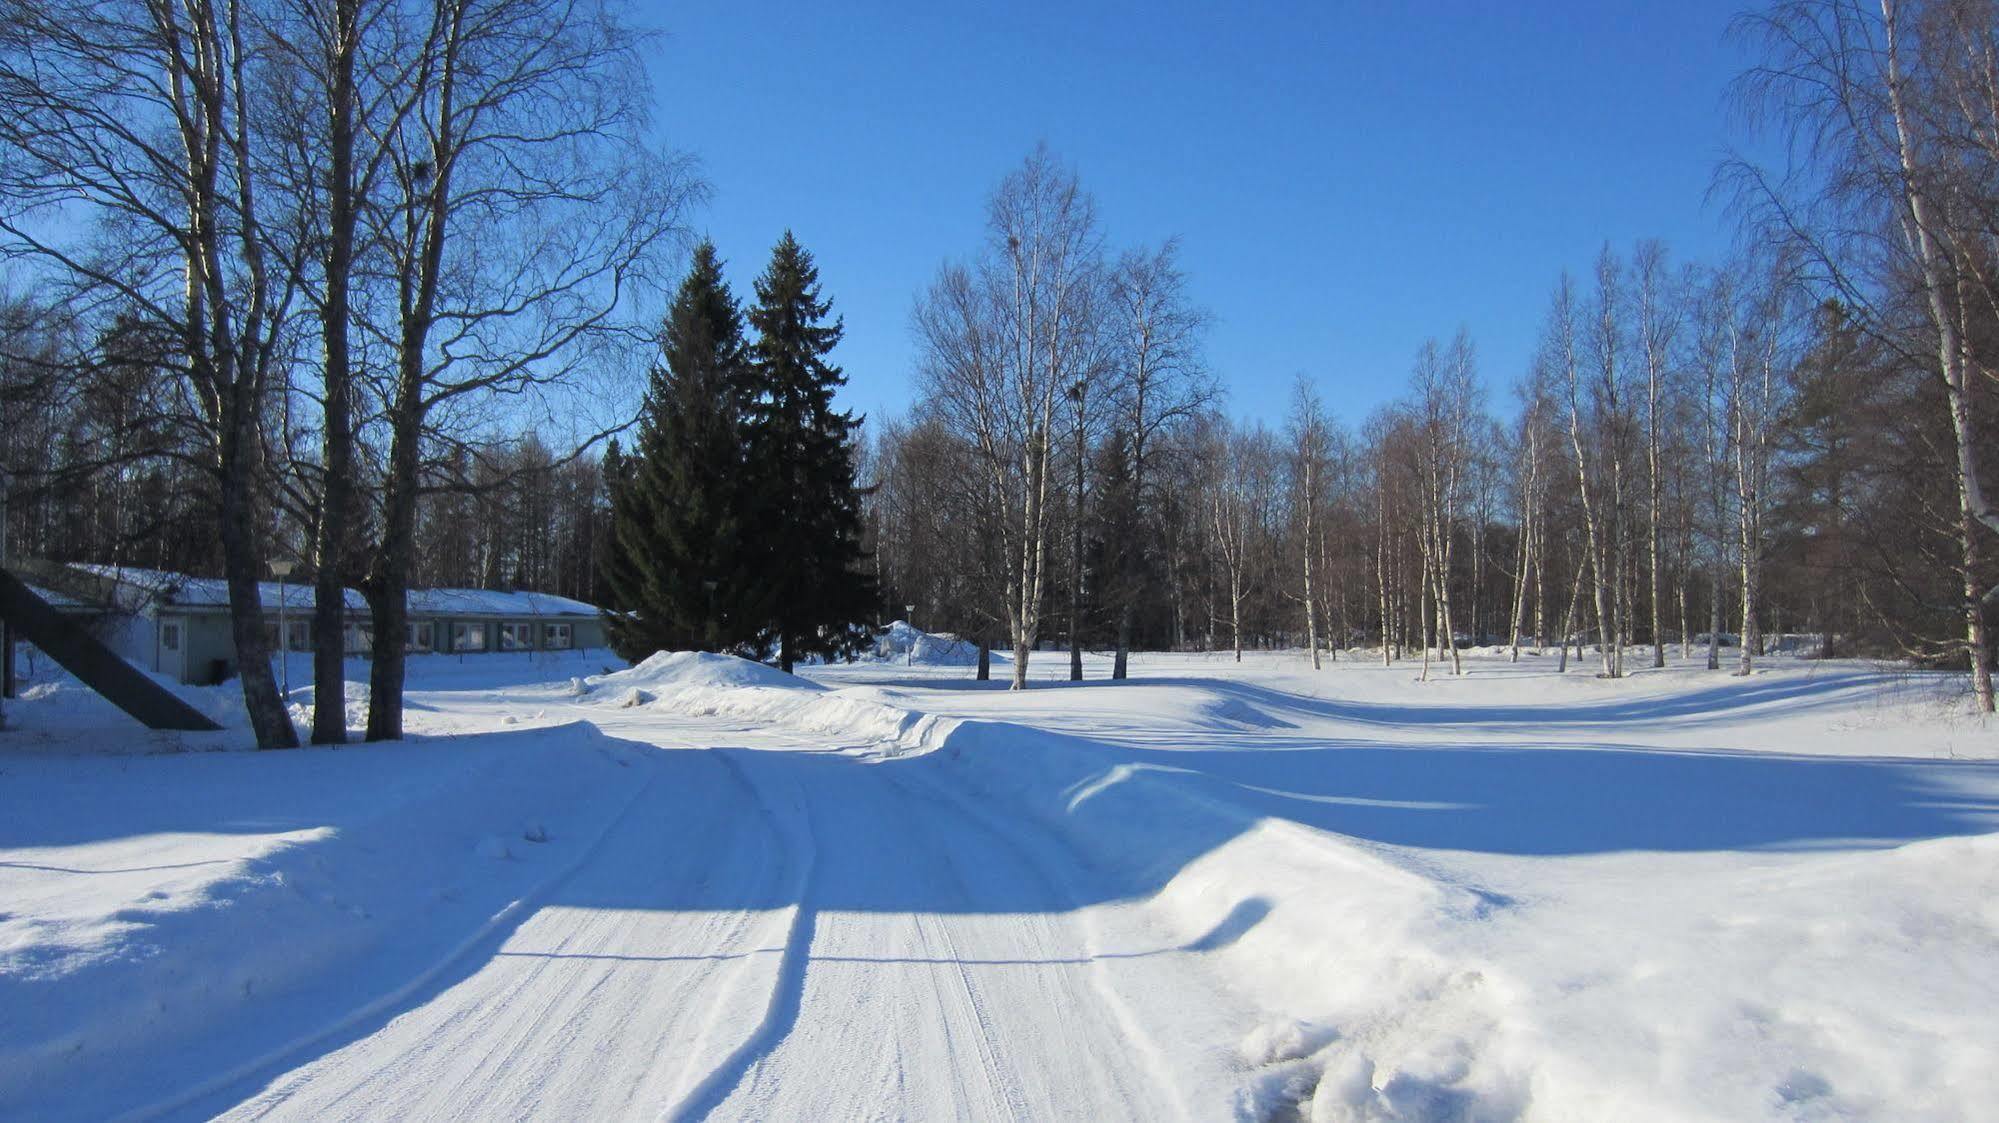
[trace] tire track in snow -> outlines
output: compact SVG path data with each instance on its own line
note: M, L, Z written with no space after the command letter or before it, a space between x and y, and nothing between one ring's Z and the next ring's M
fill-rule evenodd
M934 806L940 801L951 805L968 821L1013 854L1022 868L1033 874L1052 895L1065 901L1078 931L1088 963L1085 971L1092 992L1144 1066L1153 1086L1168 1091L1181 1119L1191 1118L1177 1072L1142 1019L1138 1017L1112 984L1102 957L1104 950L1101 934L1086 905L1087 898L1063 872L1064 866L1046 852L1061 843L1052 836L1036 836L1030 841L1016 824L1004 821L984 807L946 785L923 781L924 794L882 768L888 783L902 792L916 806ZM962 962L957 967L964 974Z
M752 776L755 770L745 765L748 755L738 750L716 749L719 758L752 793L763 816L791 859L792 876L788 894L794 901L776 979L760 1023L744 1041L681 1099L665 1117L675 1123L702 1119L727 1099L759 1062L772 1053L796 1025L800 1012L818 911L809 897L816 851L810 815L802 793L794 783L776 794Z
M933 917L914 914L913 919L925 945L941 944L953 970L958 989L978 1028L977 1049L988 1087L1003 1104L1012 1118L1025 1119L1033 1117L1020 1091L1019 1082L1004 1066L998 1053L993 1019L974 982L956 943L951 937L947 926ZM963 891L963 881L946 853L945 862Z

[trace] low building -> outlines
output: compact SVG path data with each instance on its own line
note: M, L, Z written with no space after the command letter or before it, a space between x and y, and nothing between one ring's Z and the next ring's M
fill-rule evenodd
M98 565L70 566L93 589L91 598L107 606L114 620L107 641L132 663L186 683L209 684L235 674L237 664L225 581L154 570ZM413 654L477 655L582 650L606 646L601 610L586 603L546 593L439 588L409 590L405 650ZM294 651L312 651L314 641L312 585L263 581L259 586L268 643ZM345 590L344 646L349 656L364 657L373 649L372 614L358 590Z

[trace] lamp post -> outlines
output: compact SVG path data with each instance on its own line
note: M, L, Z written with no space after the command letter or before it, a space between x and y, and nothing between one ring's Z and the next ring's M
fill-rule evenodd
M917 605L908 603L905 607L905 617L910 627L912 634L916 632L916 626L914 620L914 615ZM913 667L913 652L918 638L913 634L907 654L906 665Z
M288 559L277 559L270 563L271 571L279 578L280 588L278 652L281 669L282 689L289 705L289 686L288 631L286 617L286 595L288 587L285 580L295 567L295 562Z

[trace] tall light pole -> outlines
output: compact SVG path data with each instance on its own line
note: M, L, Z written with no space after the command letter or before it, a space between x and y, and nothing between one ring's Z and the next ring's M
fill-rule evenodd
M913 634L917 632L914 620L914 615L917 605L908 603L905 607L905 617ZM905 665L913 667L913 653L917 640L917 636L912 634Z
M282 690L289 706L288 647L288 631L286 619L286 595L288 588L286 580L297 563L288 559L275 559L270 564L271 571L279 578L280 588L278 654L281 666Z

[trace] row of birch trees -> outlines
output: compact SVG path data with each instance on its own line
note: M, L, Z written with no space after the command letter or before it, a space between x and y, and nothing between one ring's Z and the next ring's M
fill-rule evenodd
M1036 647L1066 647L1075 678L1085 647L1112 650L1120 677L1129 648L1305 646L1316 667L1345 651L1461 672L1465 645L1535 653L1612 678L1677 657L1748 675L1767 652L1883 656L1988 668L1992 653L1964 639L1955 446L1939 381L1921 355L1874 337L1856 308L1816 283L1807 258L1778 236L1723 264L1680 263L1656 240L1602 252L1583 275L1555 279L1533 359L1497 409L1467 332L1417 348L1402 396L1349 428L1313 379L1298 377L1280 428L1228 418L1199 354L1201 315L1174 268L1165 317L1123 296L1173 251L1111 259L1089 239L1095 216L1073 173L1041 151L999 187L987 254L968 266L949 265L917 308L925 396L911 416L876 430L869 515L884 618L912 610L922 625L1013 650L1016 687ZM1063 240L1017 224L1022 213L1063 219ZM1164 367L1150 341L1160 321L1174 325Z

